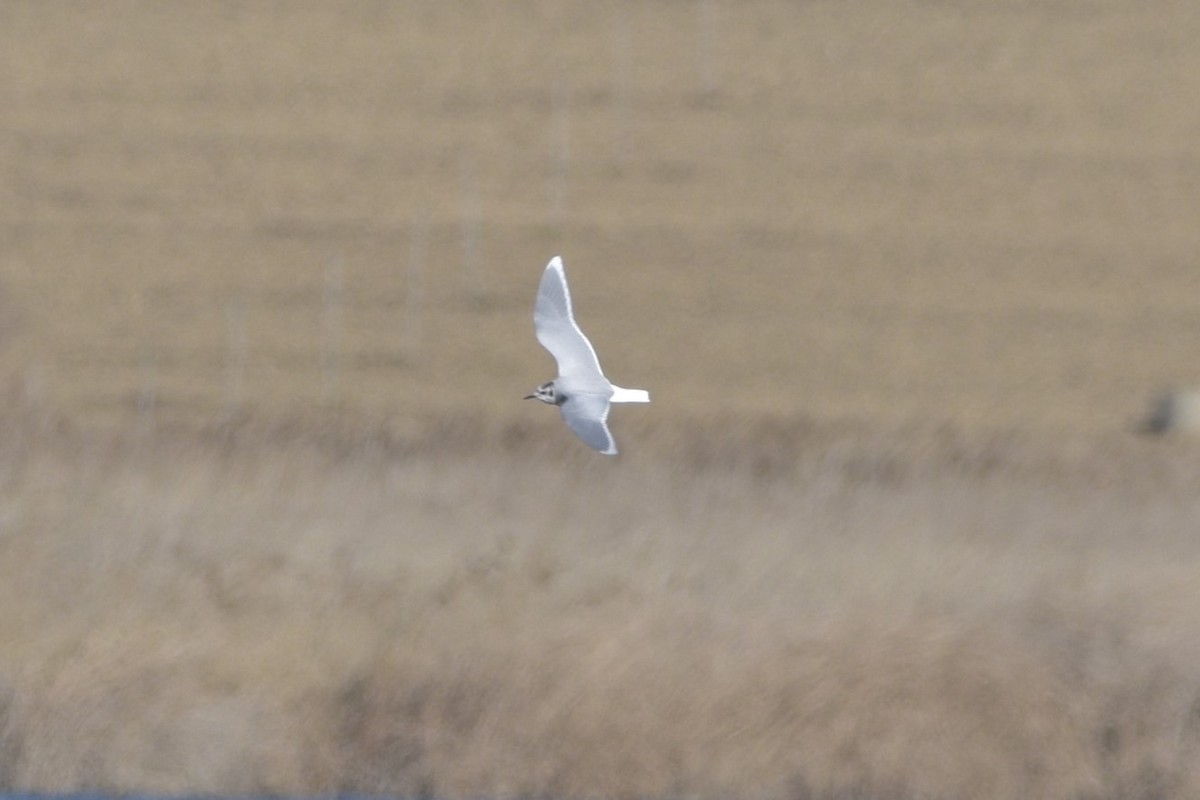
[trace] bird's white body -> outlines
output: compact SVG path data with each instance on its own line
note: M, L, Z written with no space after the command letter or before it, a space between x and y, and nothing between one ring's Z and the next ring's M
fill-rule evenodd
M604 454L615 455L618 449L606 424L611 403L650 403L649 393L645 390L616 387L604 376L594 349L574 320L569 290L561 258L556 256L548 264L540 283L534 313L535 330L538 340L554 357L558 365L558 378L543 384L527 397L558 406L567 424L585 443Z

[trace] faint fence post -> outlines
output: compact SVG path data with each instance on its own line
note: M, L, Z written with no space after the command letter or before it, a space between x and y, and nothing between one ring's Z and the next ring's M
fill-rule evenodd
M564 77L556 83L553 93L552 119L550 127L550 169L548 190L552 224L560 236L566 220L567 188L570 154L570 89L567 81Z
M157 403L158 387L158 343L151 334L149 321L150 317L144 292L136 291L132 298L132 313L139 335L137 359L138 386L136 398L136 409L139 428L145 430L153 427Z
M139 349L138 364L138 391L136 401L136 408L140 425L143 429L153 427L157 401L158 384L157 363L157 353L154 345L144 341Z
M224 393L225 407L224 412L226 417L232 417L244 405L244 379L247 356L247 340L246 325L247 305L244 297L239 297L228 302L226 306L226 348Z
M625 166L631 154L631 111L633 38L629 7L626 3L621 2L616 5L612 34L612 88L614 115L613 157L618 166Z
M322 402L327 405L336 399L341 367L342 325L342 311L344 291L344 258L340 254L327 262L324 271L321 324L321 356L320 361Z
M719 90L720 74L719 52L720 34L720 24L718 4L717 0L698 0L697 9L697 69L698 87L701 98L708 99L715 97Z
M26 366L22 375L21 394L24 402L33 408L41 410L47 404L47 369L45 363L41 361L33 361Z
M428 244L428 221L424 214L419 214L411 220L410 230L409 253L405 294L405 307L402 334L402 348L411 359L420 347L423 330L423 316L425 300L425 262Z
M482 220L481 195L479 176L474 160L470 155L464 154L459 161L459 183L461 207L460 230L460 238L462 254L462 277L468 296L473 299L478 299L486 294L482 279L482 270L480 252L480 244Z

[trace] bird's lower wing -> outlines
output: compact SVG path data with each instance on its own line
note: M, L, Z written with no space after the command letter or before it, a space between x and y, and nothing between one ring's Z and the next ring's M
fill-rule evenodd
M606 422L609 409L609 401L602 396L584 395L575 395L570 397L560 407L564 420L574 433L578 436L590 447L604 454L611 455L617 454L617 447Z

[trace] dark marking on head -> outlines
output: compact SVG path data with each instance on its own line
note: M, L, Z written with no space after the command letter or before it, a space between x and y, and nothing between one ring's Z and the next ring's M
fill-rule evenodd
M555 405L562 405L568 398L559 392L556 387L554 381L548 381L538 386L532 395L527 395L525 399L537 399L543 403Z

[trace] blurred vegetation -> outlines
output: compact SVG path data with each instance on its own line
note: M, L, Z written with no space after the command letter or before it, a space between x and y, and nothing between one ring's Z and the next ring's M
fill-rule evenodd
M1200 504L1194 443L1138 438L1135 423L1159 389L1196 384L1200 171L1200 18L1188 2L992 3L580 2L261 4L48 1L0 3L0 786L49 791L657 797L866 798L1188 798L1200 796ZM519 400L553 368L532 337L531 306L540 270L553 253L565 255L579 316L615 382L651 389L655 404L612 414L622 456L602 460L573 439L552 411Z

